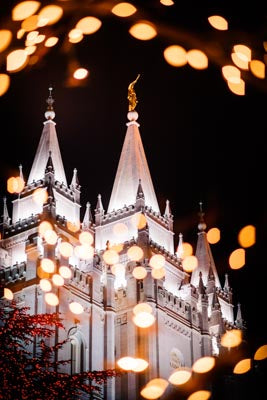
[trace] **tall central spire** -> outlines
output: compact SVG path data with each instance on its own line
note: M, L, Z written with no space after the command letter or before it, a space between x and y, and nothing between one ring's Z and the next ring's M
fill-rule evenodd
M47 100L47 109L45 113L46 122L44 122L44 126L37 150L28 180L28 184L31 184L34 180L37 181L43 179L46 166L47 160L49 156L49 152L51 151L55 173L55 180L60 182L67 186L67 182L63 165L60 150L56 131L55 127L56 123L52 120L55 118L55 113L53 107L54 100L52 96L52 87L49 87L49 96Z
M126 125L128 126L122 150L116 175L110 200L108 208L108 212L122 208L126 205L127 206L135 204L136 198L136 194L140 178L141 180L145 201L145 205L152 208L154 212L159 212L159 208L152 181L142 142L139 130L138 118L138 114L135 110L137 102L136 95L134 89L134 85L139 77L129 85L128 89L129 111L127 115L129 121Z

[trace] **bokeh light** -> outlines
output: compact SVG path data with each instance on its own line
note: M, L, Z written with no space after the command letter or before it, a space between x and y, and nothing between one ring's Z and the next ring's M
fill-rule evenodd
M11 43L12 37L12 32L10 30L4 29L0 29L0 52L4 51L9 45Z
M63 286L64 284L64 280L62 276L58 274L54 274L52 277L52 281L55 286Z
M144 255L142 248L136 245L132 245L127 251L127 256L128 256L130 260L134 261L138 261L142 259Z
M51 47L55 46L58 42L59 41L58 37L49 37L45 42L45 44L44 42L45 47Z
M200 70L208 68L208 58L205 53L200 50L196 49L192 49L187 52L187 60L189 65L194 68Z
M237 347L242 341L242 331L237 329L231 329L233 330L229 330L225 333L223 335L221 339L221 345L228 348Z
M166 6L170 6L174 5L174 1L172 0L160 0L160 3Z
M163 267L159 269L152 269L151 274L154 279L161 279L166 276L166 271L164 267Z
M53 273L55 270L55 265L53 261L51 259L47 258L43 258L41 261L40 265L43 270L44 271L48 273Z
M265 79L265 73L266 67L264 63L260 60L252 59L249 64L250 68L251 71L254 76L260 79Z
M205 373L211 370L215 365L215 359L214 357L206 356L201 358L200 358L194 362L193 367L192 365L192 370L197 373Z
M208 21L212 27L218 30L227 30L228 28L228 24L227 20L223 17L219 15L214 15L209 17L208 16Z
M49 230L53 230L53 228L51 223L47 221L43 221L39 224L38 231L40 236L44 237L46 231Z
M70 310L73 314L77 314L78 315L83 313L84 311L84 310L83 306L79 303L74 301L69 304L69 308Z
M8 288L4 288L4 298L8 300L13 300L14 296L13 292Z
M81 244L85 244L92 245L94 240L93 236L90 232L86 231L79 233L79 240Z
M181 367L174 370L169 377L168 380L171 384L176 385L182 385L189 381L190 377L191 379L192 374L191 370L189 368L185 368Z
M147 21L140 21L135 24L129 29L129 33L135 38L139 40L150 40L154 38L157 34L157 31L154 25L151 23Z
M220 230L217 228L216 227L209 229L209 231L207 233L207 239L210 244L215 244L219 242L220 240Z
M244 359L239 361L235 366L233 370L233 373L236 374L243 374L247 372L251 369L251 360L249 357L248 359Z
M58 248L60 253L63 257L68 258L72 256L73 252L73 246L68 242L61 242Z
M60 266L59 269L59 274L65 279L70 279L72 275L71 269L69 267L65 266Z
M126 356L127 357L123 357L118 360L117 363L120 368L126 371L131 371L134 367L135 369L136 363L137 365L136 359L132 357Z
M50 281L47 279L44 278L40 280L39 285L40 283L40 287L43 291L47 292L50 292L52 290L52 286Z
M155 321L155 317L151 314L147 312L140 312L132 318L135 325L141 328L147 328L153 325Z
M135 279L143 279L147 276L147 272L145 268L141 266L140 266L133 268L132 275L133 275Z
M267 358L267 345L262 345L264 346L259 347L255 353L254 355L254 359L257 360L262 360L266 358Z
M156 399L163 395L168 385L168 381L164 379L160 378L157 378L150 380L146 385L140 392L143 397L147 399Z
M140 230L141 229L142 229L146 226L147 222L145 215L141 213L137 213L133 215L131 219L131 222L134 227Z
M133 312L136 316L137 315L142 312L152 313L153 311L152 307L147 303L146 303L142 302L144 303L139 303L133 308Z
M24 20L34 14L39 8L41 4L40 2L36 1L25 1L18 3L12 10L12 20L15 21L20 21Z
M230 81L227 82L229 88L234 94L242 96L245 95L245 81L242 79L240 79L239 83L234 83Z
M122 2L117 4L111 10L114 15L121 17L127 17L132 15L137 11L136 7L131 4L131 3L126 2Z
M175 67L177 67L184 66L186 63L187 65L187 54L186 50L182 47L178 45L171 45L164 50L164 57L167 62L171 65Z
M103 254L103 258L106 263L110 265L118 263L119 259L119 256L117 252L113 250L106 250Z
M83 34L87 35L92 34L99 30L102 24L102 23L98 18L91 16L87 16L78 21L75 28L81 30Z
M53 245L57 243L58 237L55 231L53 230L51 230L47 229L46 231L45 229L44 238L45 240L48 244Z
M145 360L141 358L136 358L135 360L135 364L133 365L132 370L134 372L143 372L148 367L149 363Z
M17 72L23 69L27 64L28 60L28 56L25 50L26 49L18 49L11 52L7 55L6 68L8 72Z
M198 264L198 258L192 255L184 258L182 262L182 266L185 272L191 272L197 268Z
M57 306L59 304L59 300L57 295L53 293L46 293L45 296L45 301L48 305L53 306Z
M89 71L87 69L83 68L79 68L75 70L73 74L73 77L78 80L82 80L86 78L89 74Z
M253 246L256 242L256 230L255 226L251 225L247 225L240 230L238 234L238 241L241 247L247 248Z
M240 82L241 74L240 70L236 67L232 65L226 65L222 67L222 74L224 78L228 81L232 83L239 84Z
M46 188L38 188L34 190L33 195L33 200L36 204L41 205L45 204L46 203L48 198L48 194Z
M152 268L159 269L163 268L165 264L165 257L160 254L156 254L151 257L149 261L149 264Z
M207 390L200 390L191 394L187 399L188 400L208 400L211 396L211 392Z
M229 259L229 264L232 269L238 269L242 268L245 264L245 250L241 248L235 250L230 254Z
M48 5L41 9L39 13L39 18L41 22L42 20L44 25L41 26L47 25L51 25L54 24L60 20L63 15L63 11L62 7L55 5ZM45 24L44 22L45 20Z

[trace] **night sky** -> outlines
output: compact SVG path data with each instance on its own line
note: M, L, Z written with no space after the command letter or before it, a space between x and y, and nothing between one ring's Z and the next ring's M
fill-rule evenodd
M184 240L196 245L199 201L202 201L208 228L217 226L221 231L221 241L211 247L222 284L224 283L224 273L228 273L234 292L235 303L240 302L247 325L248 341L253 351L259 346L265 344L267 337L264 325L267 273L264 236L266 224L266 197L264 193L266 178L266 79L258 79L249 71L241 72L246 84L246 96L238 96L231 92L222 76L221 67L231 63L231 50L234 44L245 44L251 47L253 58L267 62L263 42L267 40L266 29L266 9L241 2L234 2L214 1L199 2L196 8L192 1L182 5L177 1L173 7L165 7L156 1L133 1L139 12L130 18L121 19L108 12L102 15L99 10L92 13L93 6L102 2L42 2L46 4L55 3L66 7L65 17L55 25L46 29L60 37L59 43L53 48L45 50L42 44L37 52L39 59L37 63L11 75L11 85L7 93L0 98L1 144L0 197L6 196L6 180L10 176L18 173L18 165L22 163L24 175L28 176L42 131L49 85L52 84L58 136L67 179L70 184L73 169L77 168L81 187L82 217L88 200L95 207L98 193L102 194L103 206L107 208L126 130L128 105L127 96L128 85L140 72L141 76L135 87L137 95L140 130L160 208L163 214L166 199L169 199L174 217L175 245L180 231L184 234ZM172 67L164 60L163 51L170 44L180 44L186 49L199 48L209 56L209 67L205 70L196 70L188 65L178 68ZM246 265L242 270L231 271L228 265L228 256L239 246L237 236L240 229L249 223L256 226L257 240L254 246L246 250ZM68 46L64 37L77 21L85 15L97 15L103 22L101 29L78 44ZM149 41L139 41L128 34L131 23L139 19L147 19L155 23L159 30L159 36ZM74 62L90 70L89 78L79 86L72 86L68 75ZM207 17L216 13L228 19L229 31L217 31L208 24ZM7 27L14 29L20 25L10 22L11 1L8 9L0 13L0 29ZM0 74L5 72L4 53L0 57ZM21 47L23 42L15 41L13 47ZM88 3L88 11L81 7L80 3Z

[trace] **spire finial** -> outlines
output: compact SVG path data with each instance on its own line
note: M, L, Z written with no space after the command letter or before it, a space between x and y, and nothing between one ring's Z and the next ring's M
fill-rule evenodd
M140 74L138 74L137 78L132 82L129 84L128 89L128 97L129 104L128 111L134 111L136 106L138 102L134 88L134 86L139 78L140 76Z
M199 222L198 227L199 231L205 231L205 230L207 226L204 220L204 217L205 213L203 211L203 206L202 208L203 204L201 200L199 203L199 206L200 210L198 214L200 218L199 217Z
M52 96L52 92L53 88L51 84L48 89L49 91L49 95L46 101L48 106L47 107L47 111L45 112L45 116L47 120L53 120L55 117L55 113L53 107L54 100Z

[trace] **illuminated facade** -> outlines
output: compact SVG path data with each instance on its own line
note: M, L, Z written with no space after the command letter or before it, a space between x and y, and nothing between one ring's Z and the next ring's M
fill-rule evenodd
M12 289L19 304L30 306L32 313L40 313L58 311L63 315L66 331L60 334L59 341L69 337L70 341L61 352L60 357L73 359L68 372L73 373L85 370L101 370L115 367L117 360L124 356L141 357L149 362L149 367L142 373L129 373L126 377L112 379L96 398L133 400L139 398L140 389L150 378L159 377L167 379L173 370L181 366L191 366L194 361L204 355L218 354L220 350L220 336L228 329L243 327L240 307L234 319L231 288L226 277L222 288L205 232L206 226L201 213L196 251L199 266L191 274L184 271L182 266L183 250L181 233L176 251L174 247L173 216L167 199L164 214L160 212L139 131L138 115L135 110L129 112L126 134L107 212L105 211L99 194L93 215L88 202L82 220L80 216L80 187L75 168L70 186L67 182L58 142L54 119L53 100L50 93L42 134L26 186L13 202L12 220L9 216L7 205L4 199L0 256L0 277L7 287ZM45 301L45 293L40 287L40 263L45 257L54 261L57 269L61 266L68 266L73 272L63 285L52 289L59 297L59 306L50 306ZM90 259L74 251L70 257L63 257L59 250L61 242L69 242L74 248L80 246L79 237L80 232L90 232L94 239L95 252ZM133 309L136 303L148 303L152 308L155 321L150 328L139 328L133 322ZM106 250L120 247L119 263L123 265L122 273L115 276L111 271L111 266L102 258ZM165 257L165 276L160 279L153 279L150 258L157 253ZM39 233L38 228L41 221L50 221L57 235L56 244L49 244ZM130 259L128 251L134 244L143 250L143 257L137 262ZM136 279L133 275L133 269L137 266L143 266L148 275L143 279ZM44 204L37 203L34 198L37 189L44 191L48 196ZM78 315L72 313L68 305L77 301L85 310Z

